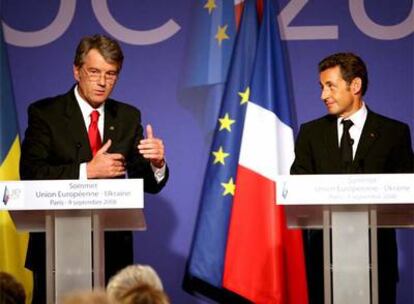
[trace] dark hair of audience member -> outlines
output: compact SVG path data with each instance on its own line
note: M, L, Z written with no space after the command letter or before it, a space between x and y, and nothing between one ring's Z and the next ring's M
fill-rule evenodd
M4 272L0 272L0 304L25 304L26 296L25 291L22 284L17 281L13 276L8 273Z

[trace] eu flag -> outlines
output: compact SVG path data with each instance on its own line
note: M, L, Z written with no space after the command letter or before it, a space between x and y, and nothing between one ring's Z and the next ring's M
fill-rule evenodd
M190 274L214 286L223 288L239 295L243 298L256 303L307 304L307 291L304 258L300 231L291 231L287 229L283 208L275 203L275 176L279 174L288 174L293 158L293 131L291 127L290 103L283 51L276 21L276 15L270 0L265 1L263 16L259 34L256 16L256 1L246 1L240 28L234 50L223 100L204 183L200 210L189 267Z
M255 1L248 0L246 3L233 53L219 116L216 127L205 176L198 220L189 263L189 270L190 274L216 287L222 287L223 271L229 221L234 195L236 176L245 111L249 94L249 87L255 54L258 29L257 15Z
M224 87L227 77L231 56L233 50L236 32L234 6L234 2L226 0L198 0L194 2L191 10L192 14L189 37L186 49L184 69L183 69L180 94L180 102L190 109L196 116L196 120L202 123L202 126L208 136L206 141L209 146L211 143L211 138L220 107Z
M276 15L272 5L272 0L264 0L264 9L251 84L251 90L245 116L237 175L236 188L228 233L223 286L255 303L302 304L307 303L307 289L304 257L301 231L287 229L283 206L277 206L275 198L276 185L275 181L278 174L289 174L289 170L294 158L294 144L288 85L285 60L276 19Z

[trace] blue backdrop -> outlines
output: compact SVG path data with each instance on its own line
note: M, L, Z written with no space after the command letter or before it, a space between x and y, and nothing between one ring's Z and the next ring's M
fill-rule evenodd
M158 271L174 303L203 303L181 290L181 284L190 247L199 204L200 192L218 107L218 99L208 97L200 87L189 93L184 74L193 67L189 66L192 46L202 33L196 31L194 25L199 13L209 14L203 7L207 0L155 0L149 1L77 0L1 0L1 13L8 49L20 130L22 136L27 124L26 108L32 101L65 92L73 85L72 64L75 47L82 36L103 32L120 40L126 57L120 79L113 94L113 98L133 104L143 111L143 123L152 123L156 135L164 139L171 173L170 182L158 196L146 196L145 212L148 226L147 232L135 233L135 262L150 264ZM323 115L325 108L319 97L317 63L325 56L338 51L352 51L360 55L367 63L371 82L365 100L372 110L405 122L414 130L414 4L413 0L335 0L277 0L277 13L288 54L288 64L296 118L296 125ZM414 235L408 231L399 231L400 263L399 303L413 303ZM216 0L218 7L222 0Z

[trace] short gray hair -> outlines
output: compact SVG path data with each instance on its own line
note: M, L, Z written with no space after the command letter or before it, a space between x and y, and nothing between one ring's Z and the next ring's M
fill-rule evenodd
M106 36L97 34L96 35L83 37L79 43L77 47L74 60L74 64L76 67L80 67L83 65L85 56L87 55L90 50L95 49L99 52L108 63L115 64L118 66L118 71L121 70L124 57L122 50L120 46L117 41Z
M107 292L108 296L112 299L119 300L123 294L132 288L136 287L140 285L148 285L158 290L163 290L163 286L161 280L154 269L150 266L146 265L130 265L121 270L109 280L107 287Z

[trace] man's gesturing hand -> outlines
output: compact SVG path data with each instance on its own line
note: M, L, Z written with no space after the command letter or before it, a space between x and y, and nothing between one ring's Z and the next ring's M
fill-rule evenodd
M118 153L106 153L111 145L111 140L108 140L101 148L96 154L91 161L87 163L87 175L88 179L99 178L111 178L124 175L126 174L125 165L125 160L123 155Z
M162 140L154 137L153 132L151 125L147 125L146 128L147 138L141 140L137 147L139 151L143 156L145 158L149 160L155 167L160 168L166 163L164 159L165 155L164 146Z

